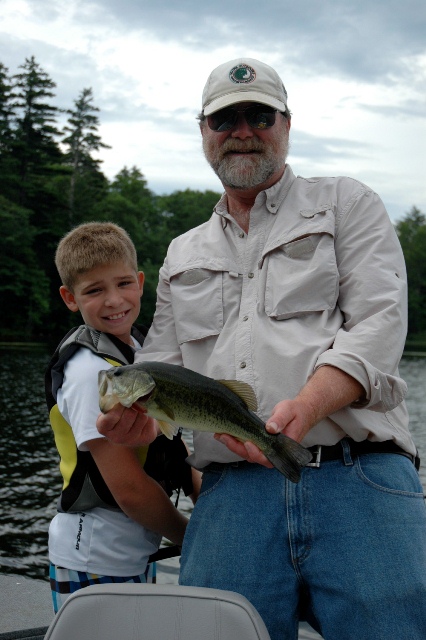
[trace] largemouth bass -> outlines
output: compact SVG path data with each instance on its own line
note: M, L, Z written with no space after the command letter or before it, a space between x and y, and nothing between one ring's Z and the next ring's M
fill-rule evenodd
M255 395L250 385L236 381L215 380L180 366L159 362L144 362L131 365L115 367L99 373L100 410L105 413L118 403L128 407L136 403L143 406L149 415L157 420L163 433L171 439L179 427L186 427L190 430L229 434L243 441L251 441L257 445L272 464L283 474L293 482L299 482L301 467L308 463L312 457L310 452L298 443L282 434L275 435L267 432L264 423L255 413L257 406Z

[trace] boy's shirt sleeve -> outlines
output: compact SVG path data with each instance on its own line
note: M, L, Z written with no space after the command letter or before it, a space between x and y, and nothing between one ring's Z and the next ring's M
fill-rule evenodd
M60 413L70 425L73 431L77 446L80 450L87 451L86 441L103 437L96 428L96 420L100 412L99 404L98 377L99 371L109 369L111 365L102 358L92 353L89 349L81 348L74 355L65 365L63 383L57 394L57 402Z

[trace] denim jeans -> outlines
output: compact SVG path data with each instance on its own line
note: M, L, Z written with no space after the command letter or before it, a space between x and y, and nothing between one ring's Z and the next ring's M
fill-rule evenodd
M426 512L421 484L414 466L409 459L397 454L369 454L352 459L347 451L343 460L323 462L319 468L303 468L300 484L294 484L284 478L278 471L247 463L236 465L211 465L204 474L201 494L190 519L182 550L180 584L210 587L239 592L252 602L264 620L272 640L296 640L299 619L303 617L327 640L426 640Z

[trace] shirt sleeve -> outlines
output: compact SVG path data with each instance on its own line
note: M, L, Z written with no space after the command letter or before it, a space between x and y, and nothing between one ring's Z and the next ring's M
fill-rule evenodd
M181 352L177 338L170 289L170 282L168 272L168 262L166 258L164 263L160 270L157 292L156 312L150 329L145 339L142 349L135 354L135 362L150 360L161 361L182 366L183 362Z
M332 348L323 353L317 360L316 367L331 365L341 369L359 381L365 389L365 401L352 405L382 412L392 410L403 400L407 390L406 383L398 376L398 366L404 347L407 329L407 282L404 258L399 241L380 197L366 189L362 194L352 198L338 215L335 247L337 263L340 276L338 305L344 316L344 322L337 334Z
M65 365L63 386L58 390L57 402L59 410L72 429L78 448L82 450L87 450L85 442L97 438L104 438L96 429L96 420L100 412L99 404L98 375L99 371L109 369L110 365L102 358L92 353L89 349L81 348Z

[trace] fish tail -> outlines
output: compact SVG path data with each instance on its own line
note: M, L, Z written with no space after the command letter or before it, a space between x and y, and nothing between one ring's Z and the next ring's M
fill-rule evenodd
M276 468L291 481L295 483L299 482L301 468L307 464L312 458L312 454L304 447L294 440L283 434L278 434L272 443L272 447L265 455Z

